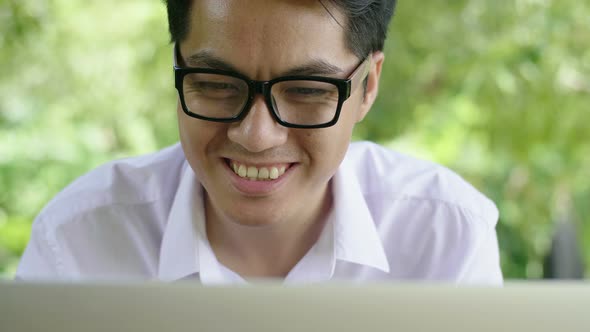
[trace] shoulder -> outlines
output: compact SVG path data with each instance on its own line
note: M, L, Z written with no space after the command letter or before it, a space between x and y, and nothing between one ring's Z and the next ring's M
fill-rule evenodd
M41 212L36 221L44 220L46 227L56 227L60 224L73 220L77 217L86 216L96 211L111 208L117 209L171 199L180 180L181 169L185 166L185 158L179 143L172 146L151 154L113 161L100 166L75 180L52 199Z
M391 269L391 275L397 278L440 280L498 284L501 280L495 227L498 219L498 211L495 204L457 174L441 165L407 156L371 143L361 142L352 144L345 161L348 167L352 169L360 185L363 196L382 241Z
M181 148L178 144L152 154L109 162L80 177L55 196L38 215L33 224L31 238L21 259L17 273L18 278L82 278L143 277L155 274L161 237L166 225L167 217L179 184L186 162Z
M358 142L351 144L345 162L353 169L368 203L374 203L389 204L396 203L414 207L437 207L452 210L460 210L462 214L471 215L475 221L483 223L488 227L494 228L498 218L498 211L494 203L456 173L445 167L432 162L418 159L386 148L370 142Z

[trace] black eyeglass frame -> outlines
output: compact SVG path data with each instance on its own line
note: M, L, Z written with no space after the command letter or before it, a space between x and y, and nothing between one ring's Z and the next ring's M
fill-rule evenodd
M178 91L182 108L184 113L191 117L209 121L228 123L240 121L247 115L257 94L263 94L265 102L273 117L280 125L291 128L300 128L305 129L324 128L332 126L336 124L339 118L343 104L358 87L368 74L370 67L370 56L366 57L353 71L346 79L341 79L328 77L299 75L278 77L267 81L262 81L252 80L246 76L230 71L216 69L183 67L178 66L178 58L180 58L180 52L178 43L174 44L174 61L175 87ZM339 92L336 112L332 120L321 124L307 125L295 124L283 121L280 117L271 100L271 88L276 83L297 80L303 80L329 83L335 85ZM240 79L247 83L248 89L248 95L247 100L242 109L236 116L229 118L222 118L206 117L190 111L186 105L183 88L184 76L194 73L215 74L224 75ZM360 78L356 79L360 74Z

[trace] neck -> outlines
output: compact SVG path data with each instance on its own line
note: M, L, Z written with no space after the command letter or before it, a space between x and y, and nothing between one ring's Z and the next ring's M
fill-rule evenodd
M323 229L332 205L332 197L329 185L321 193L320 199L315 201L319 203L312 208L306 207L301 209L297 215L281 220L270 221L261 226L245 225L238 220L233 220L216 210L205 194L207 235L212 248L219 262L246 278L256 278L285 277L290 271L317 241Z

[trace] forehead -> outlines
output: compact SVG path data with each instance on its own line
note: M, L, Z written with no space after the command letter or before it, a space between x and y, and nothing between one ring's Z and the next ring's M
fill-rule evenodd
M338 22L343 22L340 12L336 8L328 7L330 12L317 0L196 0L192 4L188 36L181 44L182 55L186 57L198 52L207 51L231 63L248 74L263 75L282 70L287 67L301 65L307 61L320 59L337 65L356 62L354 55L345 46L344 30Z

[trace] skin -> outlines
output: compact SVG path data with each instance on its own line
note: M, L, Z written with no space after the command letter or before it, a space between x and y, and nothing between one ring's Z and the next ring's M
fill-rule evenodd
M177 109L181 144L189 163L205 189L205 201L207 234L212 247L219 261L244 277L284 277L315 243L321 231L332 201L329 183L346 153L354 125L365 117L376 97L383 56L382 52L374 52L365 97L360 87L344 104L338 123L332 127L320 129L296 129L284 127L275 122L265 104L262 95L257 96L248 115L242 121L228 124L203 121L186 116L178 104ZM187 60L193 55L206 51L252 79L267 80L283 75L293 69L320 59L339 68L340 72L322 75L345 79L361 61L345 45L344 31L317 1L257 0L205 0L194 1L188 37L180 43L181 65L206 67L206 63L195 63ZM239 190L230 179L228 159L252 165L286 165L290 166L278 185L265 192L253 194ZM345 22L336 9L332 9L339 21Z

